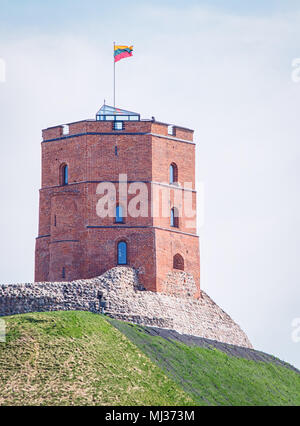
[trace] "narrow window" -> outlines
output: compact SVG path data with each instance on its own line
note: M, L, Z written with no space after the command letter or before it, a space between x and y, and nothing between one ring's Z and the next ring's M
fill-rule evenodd
M118 258L118 265L127 265L127 243L123 241L122 241L118 243L118 254L117 252Z
M170 178L170 184L173 184L178 182L178 169L176 164L174 163L173 162L170 166L169 170Z
M119 205L116 208L116 223L123 223L124 221L123 211L123 207Z
M66 278L65 267L63 267L62 270L62 278L65 279Z
M174 166L172 165L170 165L170 184L173 184L174 182Z
M60 184L63 185L68 185L69 178L68 173L68 165L65 164L61 166L60 171Z
M63 182L64 185L68 185L68 167L66 164L64 167Z
M113 124L113 130L123 130L124 128L124 123L121 121L114 121Z
M57 224L57 218L55 214L54 216L54 225L56 228Z
M179 254L176 254L173 259L173 268L176 269L184 271L184 261L183 257Z
M119 147L115 146L115 156L118 156L118 148Z
M63 125L63 135L68 135L69 133L69 125Z
M171 209L171 219L170 223L171 227L175 227L178 228L179 226L179 216L177 208L175 208L175 207Z
M175 130L173 125L169 125L168 128L168 135L174 136L175 134Z

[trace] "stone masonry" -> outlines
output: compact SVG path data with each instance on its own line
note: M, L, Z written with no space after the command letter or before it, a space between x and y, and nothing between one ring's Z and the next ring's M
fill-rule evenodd
M244 347L253 348L246 335L242 330L205 292L201 291L201 298L197 299L193 296L196 285L191 274L184 272L171 272L164 285L165 294L145 290L140 283L138 270L127 267L115 267L101 276L92 279L67 282L51 282L20 284L0 284L0 316L5 316L23 313L62 310L81 310L99 313L104 305L106 314L113 318L138 324L175 330L180 333L203 337L209 339ZM185 291L179 289L178 294L168 294L168 285L172 285L172 282L181 282Z

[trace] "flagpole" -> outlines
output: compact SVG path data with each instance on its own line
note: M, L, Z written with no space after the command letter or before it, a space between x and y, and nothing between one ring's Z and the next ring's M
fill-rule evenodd
M115 44L116 44L114 41L114 50L113 54L114 68L114 88L113 93L114 105L114 109L115 107L115 56L114 58L115 50Z

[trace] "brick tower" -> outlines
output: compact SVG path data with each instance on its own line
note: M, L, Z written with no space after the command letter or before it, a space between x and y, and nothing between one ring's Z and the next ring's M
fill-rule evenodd
M40 191L39 234L36 243L35 281L68 281L95 277L118 265L128 265L138 270L139 280L146 290L178 294L184 288L189 277L193 277L196 284L195 298L200 296L200 275L199 240L196 231L196 219L190 211L196 212L195 167L195 147L192 130L151 120L141 120L139 114L114 108L104 105L97 114L96 120L87 120L43 130L42 153L42 187ZM106 217L99 216L99 207L106 196L109 213ZM115 188L115 195L110 195L102 189L104 184ZM130 203L135 207L135 214L131 214ZM143 191L144 197L143 201L137 201Z

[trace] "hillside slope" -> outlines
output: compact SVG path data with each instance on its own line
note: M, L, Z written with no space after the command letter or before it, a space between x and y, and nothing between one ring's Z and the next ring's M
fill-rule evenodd
M300 405L300 375L298 370L270 355L251 349L238 347L197 337L181 335L173 331L160 329L152 329L110 319L108 320L132 341L159 366L192 397L195 405Z
M5 318L8 332L7 343L0 343L0 405L102 405L187 404L191 403L191 399L132 343L101 316L86 312L52 312L17 315Z
M7 329L7 343L0 343L0 405L198 405L300 405L300 374L286 367L269 362L258 362L230 356L216 349L203 348L160 336L146 328L136 326L87 312L50 312L18 315L5 318Z

